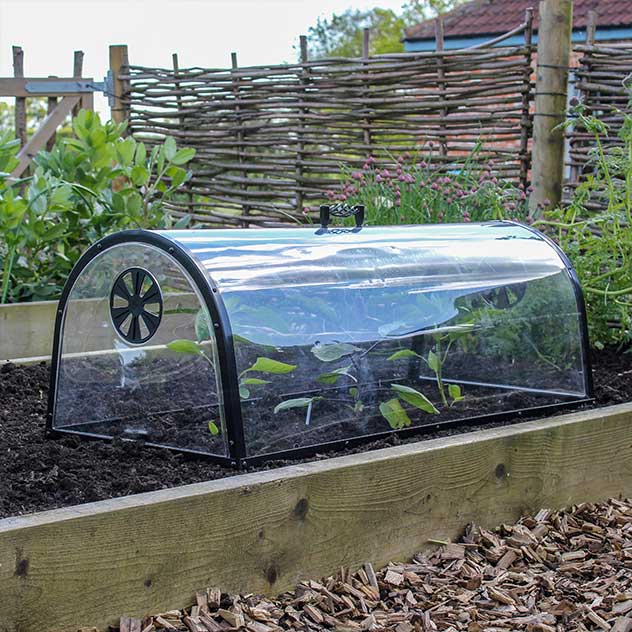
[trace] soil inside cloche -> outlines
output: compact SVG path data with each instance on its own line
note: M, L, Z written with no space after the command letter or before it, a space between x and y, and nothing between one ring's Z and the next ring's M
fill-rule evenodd
M21 366L5 363L0 366L0 518L202 481L206 481L234 475L239 472L209 462L205 459L124 441L87 441L73 435L52 441L43 438L47 402L49 371L47 365ZM595 386L595 407L632 401L632 353L613 349L606 349L593 354L593 371ZM442 430L419 437L402 438L395 436L336 453L346 454L512 423L505 421ZM257 469L267 469L290 463L286 461L267 464ZM325 458L332 455L324 453L306 460ZM522 417L520 421L537 416Z

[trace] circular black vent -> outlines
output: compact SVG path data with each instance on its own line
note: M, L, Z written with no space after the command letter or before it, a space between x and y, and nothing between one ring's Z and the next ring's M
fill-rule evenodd
M115 280L110 295L110 312L113 325L119 336L129 343L134 344L142 344L149 340L156 332L161 322L163 307L163 301L161 291L157 281L149 272L141 268L135 267L124 270Z

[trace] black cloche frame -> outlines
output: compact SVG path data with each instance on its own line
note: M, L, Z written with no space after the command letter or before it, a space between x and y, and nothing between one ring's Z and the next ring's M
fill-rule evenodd
M226 308L217 287L212 279L186 249L164 235L144 230L127 230L105 237L91 246L80 258L69 276L59 301L54 332L46 429L46 436L52 438L73 434L88 438L103 440L111 438L85 432L53 428L53 422L64 318L67 303L74 284L85 267L96 257L109 248L121 244L139 243L153 246L167 253L184 268L198 288L210 315L216 338L225 420L230 456L214 455L151 443L147 445L198 455L217 463L242 469L268 461L305 458L311 456L384 439L394 435L405 436L430 434L445 429L487 422L498 422L516 417L521 418L537 412L552 412L591 401L593 394L591 362L588 347L588 331L584 297L578 277L570 261L556 243L533 229L518 222L505 222L523 226L546 241L556 252L564 264L575 294L580 320L586 398L579 398L560 403L496 413L383 432L256 456L247 456L245 442L232 329ZM316 234L327 234L327 228L322 226Z

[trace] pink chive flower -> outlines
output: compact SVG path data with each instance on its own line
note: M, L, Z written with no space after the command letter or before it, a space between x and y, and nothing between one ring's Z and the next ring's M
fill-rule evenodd
M376 182L382 182L383 180L382 176L379 174L377 174L375 178Z

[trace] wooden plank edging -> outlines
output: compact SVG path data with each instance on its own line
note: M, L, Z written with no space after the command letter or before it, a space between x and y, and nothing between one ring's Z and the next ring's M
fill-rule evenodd
M57 306L57 301L38 301L40 302L19 303L0 305L0 362L7 360L18 361L41 355L49 360L51 353Z
M299 578L320 576L334 571L340 564L355 567L368 560L377 565L406 558L423 548L428 538L453 539L468 521L490 526L512 521L524 512L632 494L632 403L336 458L4 520L0 521L0 632L63 631L91 625L103 629L121 615L138 616L190 604L194 591L212 584L229 591L276 593L292 586Z

